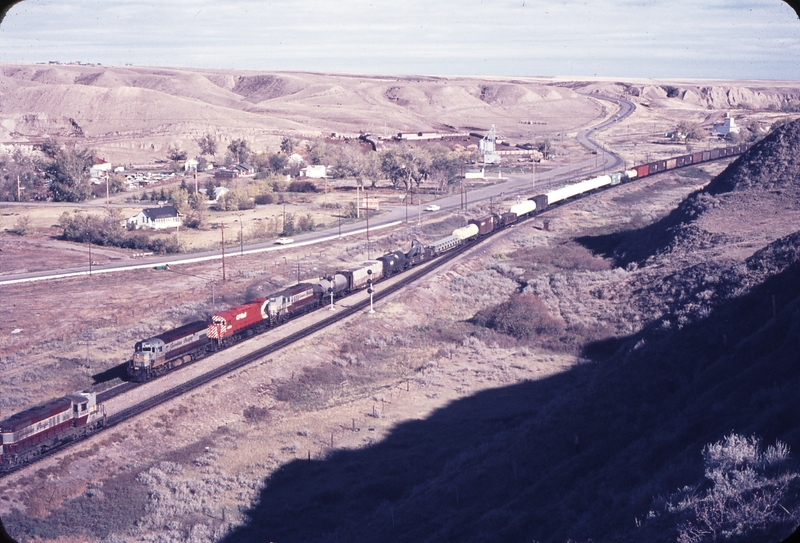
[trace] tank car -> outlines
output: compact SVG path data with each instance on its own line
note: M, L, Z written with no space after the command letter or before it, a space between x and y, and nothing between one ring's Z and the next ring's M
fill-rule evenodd
M268 301L264 305L262 312L269 321L270 325L274 326L292 317L310 310L318 306L321 300L315 294L315 285L308 283L299 283L270 295Z
M269 326L270 322L267 312L268 299L262 298L257 298L246 303L214 314L208 327L208 336L211 340L215 340L219 346L225 346L242 338L264 330Z
M96 402L96 393L89 391L81 391L43 404L13 415L0 422L0 470L5 470L26 462L65 443L93 432L106 424L106 414L103 405Z
M208 334L208 321L196 321L139 342L135 344L133 356L127 367L128 378L133 381L142 382L154 378L176 367L202 357L206 354L211 344Z
M383 277L386 278L405 269L405 264L406 256L404 252L400 250L395 250L376 259L382 262L382 269Z
M313 286L315 298L324 302L324 299L332 294L336 297L339 297L343 295L347 292L348 282L347 278L343 275L338 273L321 280Z

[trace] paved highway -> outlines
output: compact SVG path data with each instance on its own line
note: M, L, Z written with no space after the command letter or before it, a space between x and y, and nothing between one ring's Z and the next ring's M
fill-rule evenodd
M628 101L600 95L590 97L613 103L620 108L617 112L594 127L581 131L577 137L579 142L589 150L601 154L604 163L598 164L597 156L574 164L564 165L536 175L511 175L503 182L471 191L467 195L467 205L488 201L499 196L518 194L532 195L541 193L549 187L575 179L584 179L596 174L617 169L624 163L621 157L602 147L591 139L594 134L624 119L635 110L635 105ZM124 263L117 262L92 266L92 275L137 269L144 269L166 264L174 265L222 259L220 251L207 251L188 255L179 256L162 255L138 259L134 262ZM295 237L296 243L284 246L276 246L271 242L261 242L247 245L242 254L278 251L329 241L339 237L339 227L333 227L325 230ZM75 276L90 275L87 266L68 269L52 270L18 274L3 274L0 278L0 285L47 280ZM387 213L375 218L369 230L376 230L398 225L407 220L412 223L423 212L418 204L411 206L396 206ZM461 207L461 194L457 194L426 202L426 206L434 203L440 206L441 210L453 210ZM341 237L359 236L366 233L365 223L341 225ZM234 249L225 254L228 259L240 256L240 251Z

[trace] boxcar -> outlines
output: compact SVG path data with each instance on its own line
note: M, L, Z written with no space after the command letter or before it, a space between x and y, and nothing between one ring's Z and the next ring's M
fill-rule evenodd
M665 161L665 167L667 170L676 168L677 162L677 158L673 158Z
M351 291L366 288L368 279L372 278L374 281L381 277L383 272L383 263L379 260L373 260L365 262L358 266L347 268L338 272L348 278L348 290ZM371 270L371 275L367 272Z
M487 216L471 219L467 222L474 225L478 227L478 235L483 236L490 233L495 229L496 225L496 217L493 213Z
M642 165L634 167L634 169L637 173L637 177L640 178L649 175L650 169L649 163L644 165Z

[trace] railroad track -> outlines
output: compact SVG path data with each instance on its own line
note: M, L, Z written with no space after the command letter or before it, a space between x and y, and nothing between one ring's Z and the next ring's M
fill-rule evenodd
M93 436L133 418L169 401L192 391L307 337L367 308L371 301L367 298L330 316L216 368L109 416L104 427L88 436L78 436L51 449L44 452L27 463L16 466L0 473L0 479L18 470L32 465L55 454L63 451L87 437ZM481 239L462 246L434 259L423 267L404 273L399 280L375 293L372 299L379 301L399 291L413 282L439 268L499 231L495 231ZM98 394L98 404L137 388L146 383L128 382Z

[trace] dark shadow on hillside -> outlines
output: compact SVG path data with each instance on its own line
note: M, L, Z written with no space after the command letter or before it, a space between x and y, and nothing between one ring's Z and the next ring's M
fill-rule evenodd
M640 228L606 234L582 236L575 238L577 242L595 254L611 260L617 267L627 267L630 263L642 264L649 258L669 250L675 243L677 239L698 215L702 213L707 204L705 188L692 193L676 208L667 215L656 222ZM710 245L719 240L709 237L700 243Z
M743 297L721 305L703 321L665 332L654 326L632 337L587 346L586 353L602 355L602 359L545 379L483 391L453 402L425 419L399 424L386 439L358 450L336 451L323 460L294 460L272 475L250 515L251 521L225 538L227 542L376 541L567 541L675 541L676 518L646 518L655 497L702 481L701 447L733 431L746 435L756 433L770 444L778 437L800 452L800 410L796 409L796 392L800 383L800 264L796 264ZM765 541L780 541L794 526L766 535ZM773 293L777 318L773 319Z

